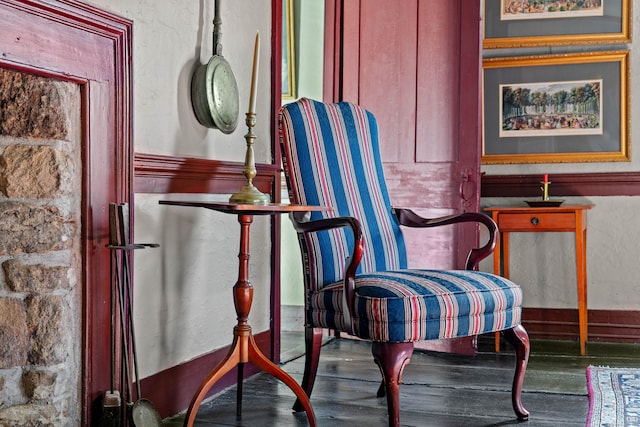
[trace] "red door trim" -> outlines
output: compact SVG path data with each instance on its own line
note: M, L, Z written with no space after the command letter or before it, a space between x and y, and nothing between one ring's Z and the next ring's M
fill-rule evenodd
M271 67L272 112L271 119L271 149L275 169L272 175L274 179L272 183L271 193L273 202L280 202L281 180L281 158L279 138L279 125L278 114L282 103L281 86L282 62L282 30L283 22L282 18L283 12L281 0L272 0L272 15L271 56L272 60ZM280 280L281 246L281 215L271 216L271 240L272 244L271 261L270 309L271 315L270 327L271 333L271 359L276 363L280 363L281 342L280 338L281 322L281 284Z
M131 142L131 84L132 22L75 0L0 0L0 12L3 28L0 32L0 66L7 68L78 83L82 92L82 126L83 186L81 232L83 260L82 342L82 425L91 425L93 406L103 391L109 388L109 338L103 326L109 324L109 255L106 247L108 232L108 202L127 202L131 200L132 149Z

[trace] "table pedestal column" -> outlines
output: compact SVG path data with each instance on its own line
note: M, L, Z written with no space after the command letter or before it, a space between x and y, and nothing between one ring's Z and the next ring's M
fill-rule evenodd
M249 361L258 368L280 380L291 389L302 404L309 420L310 426L315 427L316 423L315 416L308 397L299 384L290 376L265 356L260 350L254 340L248 320L253 298L253 287L249 281L250 237L250 226L253 220L253 215L247 214L238 214L238 220L241 225L238 279L233 288L234 303L238 322L234 329L234 338L230 350L227 355L213 370L201 384L193 397L185 418L184 426L193 426L195 421L198 409L207 393L218 380L236 366L238 366L238 395L237 407L239 416L241 410L243 365Z

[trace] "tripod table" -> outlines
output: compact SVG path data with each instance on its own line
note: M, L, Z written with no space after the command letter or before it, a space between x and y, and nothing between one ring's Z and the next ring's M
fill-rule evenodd
M239 277L233 288L234 305L237 315L237 323L234 329L234 339L228 354L208 375L203 381L194 395L186 415L184 424L191 427L194 423L197 411L207 393L221 377L238 365L238 397L237 408L239 413L241 409L242 383L242 370L245 363L250 362L260 369L280 380L292 390L300 401L307 415L309 422L312 427L316 425L315 416L308 397L299 384L289 375L265 356L260 350L255 342L248 321L253 295L253 288L249 280L250 236L250 227L255 215L274 215L288 213L328 210L328 208L313 206L278 204L272 203L264 205L245 204L221 202L185 198L181 200L160 200L160 204L179 206L198 207L209 209L229 214L237 215L240 226Z

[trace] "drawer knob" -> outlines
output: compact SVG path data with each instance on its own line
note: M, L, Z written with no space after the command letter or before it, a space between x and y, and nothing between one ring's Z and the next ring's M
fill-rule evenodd
M540 222L539 218L537 217L532 217L530 221L534 226L537 226Z

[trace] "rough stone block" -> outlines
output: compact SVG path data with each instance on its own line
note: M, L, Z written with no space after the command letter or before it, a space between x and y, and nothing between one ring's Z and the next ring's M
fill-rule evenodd
M4 106L0 110L0 135L28 138L53 139L65 139L68 133L65 117L65 109L59 89L59 84L56 80L0 68L0 105Z
M69 289L71 286L67 274L69 267L58 266L36 265L29 265L14 259L5 261L2 265L5 273L6 284L11 291L23 293L44 293L59 289Z
M53 397L57 376L56 372L51 372L40 370L26 371L23 375L22 381L25 394L32 401L46 401L50 402L54 400Z
M30 404L9 407L5 409L0 409L0 426L5 427L60 427L65 426L64 421L57 417L57 411L54 406L50 405Z
M46 146L12 145L6 148L0 158L0 189L8 198L49 198L54 197L60 188L61 180L61 171L67 163L64 155L51 147Z
M62 297L54 295L52 296L31 296L26 299L27 307L27 323L31 336L31 346L28 356L29 363L38 366L45 366L61 363L66 359L69 349L68 343L69 339L67 332L69 328L68 310L67 305Z
M73 229L68 221L62 217L56 208L36 206L24 203L7 202L0 204L0 255L12 255L22 253L40 253L65 249L71 245L71 233Z
M27 358L30 345L30 335L27 326L26 306L21 300L14 298L0 298L0 369L22 366L27 365Z

